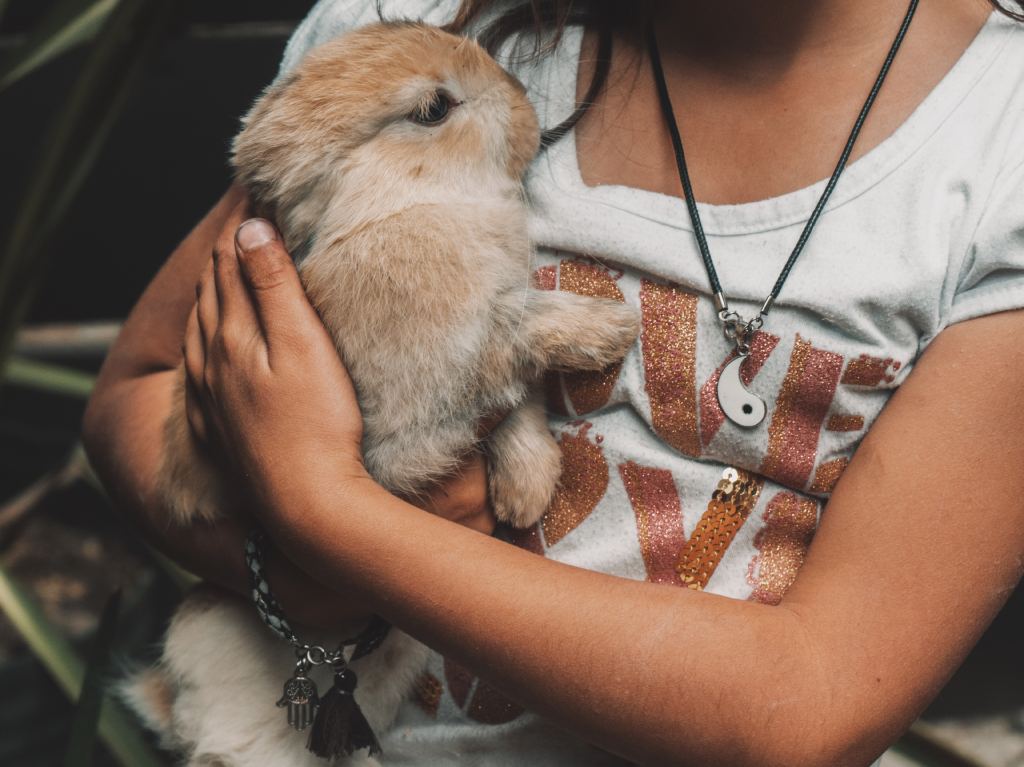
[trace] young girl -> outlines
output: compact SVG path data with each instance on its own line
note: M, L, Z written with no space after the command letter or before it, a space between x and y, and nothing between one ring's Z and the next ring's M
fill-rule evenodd
M979 0L933 0L918 7L890 0L839 0L709 3L680 0L627 9L613 3L537 0L524 6L479 0L394 0L383 13L493 32L507 62L526 85L551 141L528 172L539 286L625 300L641 312L643 333L624 363L597 375L564 375L547 381L551 426L564 452L563 486L543 522L528 532L493 536L479 455L426 504L430 514L386 493L367 476L360 461L360 415L349 380L270 223L249 217L243 193L233 188L186 239L141 298L108 360L85 421L89 453L110 489L164 551L209 580L244 594L244 515L202 528L171 530L153 498L164 424L182 344L191 376L190 419L198 438L220 446L253 493L253 513L275 542L268 579L292 619L316 626L375 612L435 649L429 670L383 743L385 765L867 765L895 740L939 690L1016 586L1024 563L1024 412L1020 407L1024 302L1024 27ZM378 16L373 0L322 0L298 30L285 53L285 73L315 44ZM892 65L830 196L827 182L879 70L893 50ZM783 268L822 199L825 205L787 277ZM687 174L698 204L690 212L682 194ZM677 164L673 125L686 151Z

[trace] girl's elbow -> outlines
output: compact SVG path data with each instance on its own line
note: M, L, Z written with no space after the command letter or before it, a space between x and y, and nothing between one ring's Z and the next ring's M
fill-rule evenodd
M884 752L892 738L887 733L887 729L862 722L818 716L812 713L803 724L791 723L785 728L785 732L766 733L749 753L748 765L759 767L868 767Z

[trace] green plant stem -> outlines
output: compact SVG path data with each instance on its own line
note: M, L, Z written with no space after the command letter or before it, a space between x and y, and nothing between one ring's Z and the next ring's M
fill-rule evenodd
M0 361L6 359L13 342L15 330L25 315L46 270L45 246L58 228L67 208L83 184L149 59L156 50L176 4L169 0L120 0L101 30L71 94L52 122L41 160L31 176L32 180L15 215L13 228L0 260Z
M64 767L90 767L93 761L100 714L102 709L105 680L116 635L121 597L119 589L111 595L103 611L88 657L88 663L72 722L71 733L65 751Z
M89 322L57 323L29 326L24 326L18 330L13 353L26 357L48 359L68 357L102 356L110 349L122 326L121 321L91 321Z
M50 623L32 596L6 572L4 568L0 566L0 607L33 653L72 701L78 700L85 674L84 664L65 637ZM107 699L100 714L98 733L111 752L124 767L161 767L161 761L147 744L140 732L124 711Z
M17 385L42 391L86 399L89 397L95 384L95 376L73 369L48 363L44 363L19 357L11 357L4 369L3 379L5 383Z
M151 546L146 546L152 559L183 595L201 582L199 577L186 570Z
M91 39L106 17L120 0L64 0L53 5L37 28L32 31L24 43L11 53L0 72L0 92L53 59L70 49ZM4 7L0 3L0 16Z

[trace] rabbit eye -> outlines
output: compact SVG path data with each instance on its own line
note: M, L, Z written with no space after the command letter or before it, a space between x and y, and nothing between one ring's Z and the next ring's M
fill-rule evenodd
M448 116L452 107L457 105L449 95L441 90L433 93L430 99L422 104L409 115L409 119L418 124L429 126L441 124Z

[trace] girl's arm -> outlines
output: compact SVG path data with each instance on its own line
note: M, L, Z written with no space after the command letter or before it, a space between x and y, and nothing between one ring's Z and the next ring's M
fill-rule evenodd
M1024 329L1024 313L1007 313L963 323L941 334L867 435L831 499L804 568L782 604L773 607L601 574L558 563L420 512L382 490L362 470L358 450L361 422L348 379L280 244L273 239L233 257L225 252L204 287L218 298L199 320L210 343L193 336L190 353L206 372L196 382L211 411L213 426L236 448L232 457L253 481L264 522L287 553L327 583L336 583L411 634L487 678L516 700L613 752L647 764L864 766L883 751L918 714L962 660L1021 578L1024 547L1024 413L1019 406L1024 353L1012 340ZM259 225L245 226L238 243L261 240Z
M197 575L245 595L249 588L242 546L251 523L230 515L214 524L197 524L187 527L169 524L154 488L162 458L164 425L170 412L176 369L181 362L185 327L196 303L196 285L216 249L234 251L234 232L247 215L249 202L241 188L232 187L172 254L137 303L105 361L84 418L83 439L89 458L116 503L139 527L152 545ZM310 578L287 559L270 552L268 565L281 599L297 622L328 627L366 613L366 609L350 598L343 599ZM489 530L490 514L485 505L474 498L468 501L461 483L452 483L429 499L429 509L479 529ZM464 466L470 479L484 474L483 460L476 456Z

